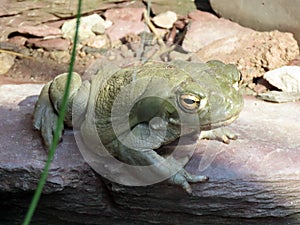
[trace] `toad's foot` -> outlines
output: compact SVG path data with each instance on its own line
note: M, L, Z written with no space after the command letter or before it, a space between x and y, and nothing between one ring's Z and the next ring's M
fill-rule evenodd
M209 180L210 179L206 176L198 175L192 175L185 170L184 168L177 173L168 179L168 182L172 184L179 185L189 194L192 194L192 189L189 183L189 182L194 183L201 182L205 182Z
M52 142L58 118L58 116L53 107L48 94L49 93L49 89L51 82L50 82L44 86L42 90L38 100L35 106L35 110L33 118L34 129L41 130L41 134L43 138L44 144L46 145L47 149L49 149ZM62 134L60 133L59 138Z
M230 142L230 140L236 140L238 136L237 135L234 131L231 130L226 127L222 127L212 130L205 131L201 131L199 138L202 139L216 140L221 141L227 144L231 143Z

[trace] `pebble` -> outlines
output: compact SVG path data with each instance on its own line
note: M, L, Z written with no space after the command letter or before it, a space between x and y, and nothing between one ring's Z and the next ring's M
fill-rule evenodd
M84 17L81 18L79 30L79 41L82 42L92 37L96 36L92 29L94 25L98 24L99 23L104 23L104 19L100 16L97 14L92 14L92 15ZM76 24L76 19L72 19L72 20L67 21L63 24L62 29L63 36L71 41L73 41L74 36L75 32Z
M264 79L265 79L271 84L284 92L299 92L300 94L300 66L285 66L269 71L264 74Z
M97 23L92 26L92 31L97 35L104 34L105 32L105 26L103 22L99 22Z
M14 64L15 56L11 54L4 53L0 53L0 75L7 73Z
M90 47L99 49L105 47L109 44L109 41L106 35L98 35L96 36L91 38L86 40L86 41L85 45Z
M176 51L171 51L169 56L171 60L182 60L186 61L190 59L191 55L191 53L183 53Z
M168 29L172 28L174 23L177 21L177 17L176 13L171 11L169 11L159 14L152 19L155 25L159 26L159 27Z
M65 63L69 63L70 61L71 56L70 55L68 51L51 51L49 55L49 59L50 58L58 62Z

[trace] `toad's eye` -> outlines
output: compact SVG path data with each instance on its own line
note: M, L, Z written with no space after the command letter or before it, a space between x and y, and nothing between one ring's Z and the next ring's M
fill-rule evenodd
M178 102L180 107L185 111L189 112L193 112L197 111L205 106L207 102L206 98L201 98L198 96L191 94L183 94L179 96Z

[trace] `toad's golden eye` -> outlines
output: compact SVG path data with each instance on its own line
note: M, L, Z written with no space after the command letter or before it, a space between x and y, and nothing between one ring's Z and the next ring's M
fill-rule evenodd
M190 94L183 94L179 96L179 104L181 108L185 111L191 112L196 111L201 108L205 106L207 101L205 100L207 99L202 99L198 96Z

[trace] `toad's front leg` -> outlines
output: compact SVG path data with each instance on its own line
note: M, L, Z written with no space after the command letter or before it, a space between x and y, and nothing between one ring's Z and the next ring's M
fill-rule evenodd
M129 147L124 146L118 150L118 158L122 161L127 163L131 165L141 166L140 171L144 170L144 174L140 175L140 179L145 179L145 183L149 184L149 179L151 180L155 175L158 179L152 179L158 181L167 180L168 183L181 186L187 193L192 194L192 189L189 183L204 182L208 180L208 176L198 175L192 175L184 169L182 164L181 164L171 156L165 158L158 154L153 148L157 147L157 143L161 141L161 137L153 135L147 138L147 125L143 124L139 124L135 127L134 127L131 134L134 134L134 138L132 139L133 135L129 137L131 139L126 139L127 137L119 137L119 140L124 140L128 143ZM140 169L136 166L137 170Z

